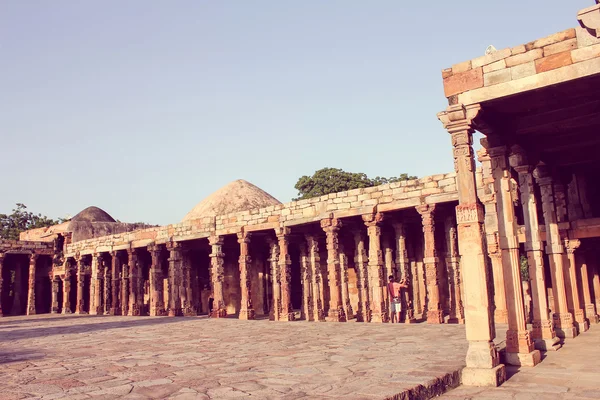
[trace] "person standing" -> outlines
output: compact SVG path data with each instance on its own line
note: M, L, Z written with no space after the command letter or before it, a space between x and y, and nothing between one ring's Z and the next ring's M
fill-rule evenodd
M389 277L389 282L387 286L388 291L390 300L390 320L393 324L395 319L398 324L400 322L401 306L401 298L400 296L402 288L409 288L404 279L399 282L395 281L393 276L391 274Z

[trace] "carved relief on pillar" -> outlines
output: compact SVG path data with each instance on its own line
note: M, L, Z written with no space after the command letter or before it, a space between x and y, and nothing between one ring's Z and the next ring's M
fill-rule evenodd
M427 305L428 303L427 320L428 323L439 324L443 322L443 313L440 301L439 276L439 261L437 255L435 239L435 223L434 219L435 205L430 205L424 204L416 207L417 212L421 215L424 238L424 261L426 273L427 295Z
M309 270L311 281L311 293L309 306L312 313L309 319L315 321L325 321L324 305L323 301L322 288L323 281L321 275L320 257L319 253L318 238L313 235L306 235L307 248L308 252Z
M102 254L94 253L92 257L92 272L90 288L90 315L102 315L103 311L103 305L102 290L104 270L103 269L103 259Z
M342 225L340 220L333 218L321 220L321 226L326 234L327 252L328 256L327 263L330 298L329 309L327 320L333 322L345 322L346 318L342 296L342 290L340 269L339 246L339 241L338 232Z
M60 279L58 276L54 276L50 273L51 285L51 308L50 313L55 314L59 312L60 306L58 301L59 297L60 283ZM0 315L1 317L1 312Z
M405 312L404 318L406 323L412 323L417 322L414 315L413 294L414 286L411 284L413 276L411 269L411 263L409 259L406 241L406 233L405 224L396 222L392 224L395 232L396 252L396 266L400 276L409 286L407 289L402 289L403 295L402 301L404 303L402 308Z
M370 322L388 322L389 318L386 304L384 300L385 280L383 268L384 264L383 256L381 248L381 229L380 225L384 217L382 213L375 213L361 216L366 226L369 239L368 274L369 278L369 298L371 307Z
M239 266L240 272L241 302L241 306L238 319L251 320L255 318L255 313L252 302L252 289L251 285L252 271L251 257L249 253L249 245L251 238L251 233L243 231L237 234L238 242L240 246Z
M104 315L110 315L110 311L112 307L112 265L108 265L108 264L103 258L104 282L104 289L103 298L104 296L103 305L103 309L102 311Z
M340 270L342 290L342 302L346 316L347 320L354 318L354 312L350 300L348 273L349 264L348 263L348 258L345 252L344 246L340 242L339 247L339 254Z
M112 297L111 301L110 310L110 315L120 315L122 310L121 307L121 262L117 251L111 251L111 273L112 277L111 292Z
M357 275L357 280L356 285L359 297L357 315L357 322L370 322L371 318L370 307L370 287L368 267L368 257L366 249L366 239L363 231L359 227L354 233L354 238L356 251L355 258L355 264Z
M564 247L567 252L567 259L565 265L568 269L565 273L567 280L567 290L569 310L573 315L576 327L577 327L580 333L589 330L589 322L586 317L580 299L579 287L578 282L576 256L575 252L579 249L582 241L575 239L564 239Z
M212 276L213 292L213 310L211 316L214 318L223 318L227 316L227 313L225 305L223 290L224 274L224 265L223 240L223 236L211 236L209 239L209 244L212 250L210 255Z
M86 267L83 256L76 254L77 268L77 295L76 314L88 314L85 310L84 290L85 286L85 277Z
M450 294L451 300L449 322L452 323L464 323L464 309L462 301L462 294L460 269L457 236L457 228L456 228L453 217L448 217L446 221L447 247L446 262L448 273L448 278L450 285Z
M63 282L63 299L62 314L70 314L73 312L71 302L70 303L71 284L72 266L71 259L66 259L64 262L64 268L65 274L61 278Z
M307 241L299 245L300 253L301 281L302 281L302 302L301 319L308 321L314 321L312 287L312 269Z
M270 238L267 239L269 246L269 256L268 261L270 266L271 284L271 295L269 311L269 319L273 321L278 321L281 313L281 291L280 287L279 260L279 245L277 241Z
M279 260L278 260L281 297L281 312L279 316L279 320L284 321L293 321L295 318L291 301L291 259L289 253L289 240L290 228L286 227L280 227L275 230L279 246Z
M38 254L32 253L30 257L29 264L28 294L27 315L36 315L35 296L36 271L36 265L38 258Z
M150 316L163 316L167 314L164 302L164 283L161 261L161 247L155 244L153 245L149 245L147 248L150 253L152 262L150 269Z
M136 249L132 248L128 249L129 271L129 309L127 315L136 316L140 316L142 311L143 298L140 292L140 282L141 268L140 261L137 254Z

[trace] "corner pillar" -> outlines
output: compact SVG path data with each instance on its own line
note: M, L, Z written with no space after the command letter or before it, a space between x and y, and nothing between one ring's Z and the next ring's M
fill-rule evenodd
M328 256L327 261L328 277L330 297L328 317L325 320L332 322L346 322L346 317L343 303L341 282L340 275L339 242L338 232L342 225L340 220L333 218L321 220L321 228L326 232L327 252Z
M378 323L388 322L388 317L387 308L384 299L384 291L385 287L383 273L383 257L381 247L381 229L380 224L383 220L383 213L375 213L361 216L367 228L369 240L368 275L369 277L369 296L371 308L370 322L380 322Z
M251 257L249 253L249 245L251 238L251 233L243 231L237 234L238 242L240 245L239 268L240 272L241 300L241 305L239 315L239 319L246 320L251 320L255 319L255 311L252 302L252 294L251 279L252 275L251 266Z

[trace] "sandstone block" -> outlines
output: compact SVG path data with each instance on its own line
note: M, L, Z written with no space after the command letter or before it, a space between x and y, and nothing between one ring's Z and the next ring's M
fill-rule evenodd
M502 69L506 68L507 67L505 59L503 59L498 61L491 64L489 64L483 67L483 72L484 74Z
M470 60L457 64L453 65L451 69L453 74L461 73L467 71L471 69L471 62Z
M368 199L370 200L365 200L362 202L362 206L371 206L379 204L377 199Z
M367 194L368 193L372 193L378 191L378 187L376 186L372 187L368 187L363 189L363 193Z
M344 199L344 202L354 202L358 200L358 196L354 195L356 196L350 196Z
M361 201L367 200L371 198L371 195L369 194L363 194L358 196L358 200Z
M571 53L569 52L564 52L562 53L556 54L536 60L535 62L537 74L555 69L572 64Z
M383 192L381 191L377 191L379 192L375 192L371 194L371 198L373 199L377 199L382 197L383 196Z
M481 67L461 73L452 75L451 77L444 79L444 88L445 96L448 97L474 89L483 87L483 72Z
M529 45L531 48L540 48L556 43L566 40L571 39L576 37L576 33L575 29L569 29L564 31L556 33L545 38L540 39L526 45L526 49Z
M355 201L351 203L350 204L352 208L358 207L361 207L362 205L362 201Z
M575 63L587 60L598 57L600 57L600 42L599 44L593 45L586 47L574 50L571 52L571 56L573 63Z
M570 51L577 48L577 38L567 40L550 45L543 48L544 54L546 57L554 54L561 53L566 51Z
M338 210L350 209L351 207L351 203L341 203L343 204L339 204L337 207Z
M455 178L451 177L453 178L445 178L439 181L438 183L439 187L442 187L451 185L455 185L456 181L455 182Z
M512 56L506 59L506 63L507 67L512 67L521 64L536 60L543 57L544 53L543 49L534 49L527 52Z
M511 50L509 48L505 49L499 50L492 53L472 60L471 63L473 69L484 66L505 58L511 56Z
M511 74L511 79L514 80L519 79L536 74L535 62L532 61L527 63L521 64L510 68Z
M389 196L393 194L393 190L389 189L387 190L385 190L382 192L384 196Z
M509 69L504 69L489 73L484 75L484 86L490 86L510 81L511 79L511 73Z
M442 78L444 79L448 77L452 76L453 72L452 73L452 68L448 68L443 70L442 71Z
M527 51L525 47L525 45L521 45L514 47L511 49L511 53L513 56L516 55L524 53Z

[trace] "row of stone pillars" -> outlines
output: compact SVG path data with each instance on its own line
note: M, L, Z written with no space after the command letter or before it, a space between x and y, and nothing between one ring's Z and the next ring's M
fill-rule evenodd
M27 301L25 311L26 315L36 315L36 294L35 290L36 286L36 268L39 255L34 253L27 254L28 259L28 274L27 297ZM20 265L18 265L15 272L15 292L13 295L13 303L11 308L14 310L21 310L22 308L20 292L21 280L23 279L22 274L22 269ZM3 294L3 272L6 253L0 253L0 294ZM0 316L3 316L2 300L0 298Z

